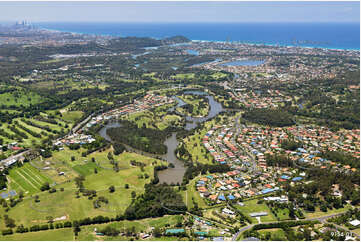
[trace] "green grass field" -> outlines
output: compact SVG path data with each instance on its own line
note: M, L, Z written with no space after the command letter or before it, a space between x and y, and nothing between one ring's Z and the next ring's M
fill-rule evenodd
M218 80L219 79L221 79L227 77L227 74L221 72L217 72L213 74L212 73L211 77Z
M102 169L102 168L97 165L98 164L91 162L89 162L83 165L76 165L72 167L74 171L75 171L79 174L83 176L87 176L91 174L93 174L95 169L98 171Z
M187 205L188 208L193 208L194 206L194 204L192 198L193 198L200 208L203 208L208 207L204 200L199 194L195 187L195 183L197 182L200 177L201 176L199 176L191 180L187 186L187 190L183 191L180 191L180 195L181 194L183 198L183 202Z
M55 132L59 132L62 130L65 132L69 130L70 128L65 129L65 122L58 120L62 125L57 125L37 120L33 118L30 119L25 117L25 121L20 120L23 118L14 118L12 124L21 132L25 133L27 136L27 138L24 138L18 135L10 129L9 124L2 124L0 128L7 133L14 136L10 138L4 136L0 136L5 144L7 143L18 142L19 146L22 146L26 148L32 147L36 144L40 144L43 140L48 138L51 135L55 135ZM30 130L30 132L34 132L37 134L41 135L41 137L36 137L34 136L26 130L21 128L20 126L24 127ZM40 128L26 123L26 121L30 121L38 125L42 125ZM45 129L41 127L47 127L51 129L51 132ZM15 124L16 121L19 124Z
M259 212L266 212L269 214L266 216L261 216L261 222L266 222L277 221L277 220L268 207L265 203L259 204L257 204L258 200L254 199L254 200L245 201L244 204L244 206L235 205L235 207L245 215L250 217L253 224L254 223L258 223L257 219L250 216L250 213Z
M342 208L329 210L327 212L323 212L317 207L315 212L304 212L305 217L308 218L314 218L318 217L325 216L333 214L345 212L351 208L351 205L346 205Z
M270 229L258 230L258 231L261 235L266 236L267 233L270 233L271 235L271 240L287 240L287 238L284 231L281 229L276 228L274 229Z
M282 220L286 220L290 219L289 214L289 209L285 208L286 209L279 209L277 212L277 216L282 222Z
M66 149L54 153L53 157L41 161L41 159L35 160L33 164L41 166L45 164L53 169L39 171L28 163L19 168L15 167L10 172L10 187L18 191L23 190L25 193L24 201L16 205L16 209L11 209L8 213L11 218L15 219L16 224L23 224L26 226L42 223L47 221L47 216L51 216L54 218L65 216L71 220L88 217L94 217L98 215L109 216L114 216L119 213L123 213L130 204L132 200L131 192L135 191L137 195L144 193L144 185L150 182L150 179L154 177L153 163L159 164L163 163L162 161L133 153L126 152L114 157L119 163L120 171L116 172L112 169L102 169L96 163L101 160L108 162L107 154L111 149L101 152L96 152L87 157L80 157L81 150L72 150ZM85 175L84 185L86 189L92 190L96 190L98 197L102 196L108 199L108 204L101 203L101 208L94 208L93 201L82 195L77 199L75 193L77 189L72 179L80 175ZM47 180L51 185L53 180L59 183L55 187L58 191L54 193L44 192L40 192L39 188ZM146 164L143 170L138 166L132 166L130 163L131 159ZM27 195L39 195L40 202L35 202L34 198ZM109 187L113 185L116 191L110 194ZM59 176L58 171L65 171L65 176ZM70 156L76 156L76 160L72 162ZM4 209L0 207L0 216L4 213ZM0 229L4 229L4 224L0 221ZM97 162L92 162L91 157L95 158ZM27 216L23 216L24 211L26 211ZM145 173L150 177L144 178ZM128 189L125 188L125 184L129 185ZM64 179L61 183L59 179ZM64 187L64 191L59 190ZM96 168L97 173L93 172Z
M160 122L156 124L158 129L163 130L168 127L172 125L176 126L179 125L182 118L180 116L176 115L165 115Z
M72 228L65 228L63 229L51 230L35 232L20 234L22 233L17 233L12 235L4 236L0 236L0 241L69 241L74 240L74 234Z
M64 109L63 113L61 110L62 115L62 119L65 121L73 123L76 122L82 117L83 113L82 111L65 111Z
M182 74L177 74L173 76L171 76L171 78L180 79L192 79L196 76L195 75L194 73L186 73Z
M10 181L9 187L12 189L16 190L18 192L23 191L25 195L26 194L32 194L40 191L40 187L46 182L52 183L51 179L45 175L41 173L35 168L28 163L21 167L15 167L11 169L8 176Z
M11 92L7 92L2 94L0 94L0 103L4 105L9 106L13 105L18 107L21 106L27 107L31 105L35 105L41 102L45 101L47 100L36 93L30 91L24 90L20 90L19 88L19 90Z
M29 120L35 123L35 124L39 124L39 125L47 127L45 126L47 126L51 129L57 131L61 131L63 129L67 129L65 128L64 127L66 123L63 121L59 119L56 119L57 122L61 124L61 126L59 125L54 124L42 121L40 121L35 119L31 119Z

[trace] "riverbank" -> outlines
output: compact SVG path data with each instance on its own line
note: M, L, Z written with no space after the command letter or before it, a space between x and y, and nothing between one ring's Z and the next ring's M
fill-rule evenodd
M164 155L151 154L134 148L126 145L127 150L146 156L154 158L159 158L165 160L169 163L173 164L175 168L170 168L158 172L159 182L161 183L174 184L181 183L186 169L184 162L180 161L176 156L175 151L177 149L179 142L177 139L177 132L173 132L171 136L166 138L163 144L167 147L167 153ZM184 129L189 131L195 128L200 124L216 116L223 111L222 105L216 101L215 101L214 97L205 92L201 91L185 91L184 94L197 95L204 95L208 102L210 108L207 117L196 118L188 116L185 116L186 122ZM122 126L117 122L113 122L105 125L98 133L105 139L112 142L106 131L110 128L114 128ZM178 103L175 107L179 107L186 104L181 99L177 98ZM168 110L170 111L174 110L174 106Z

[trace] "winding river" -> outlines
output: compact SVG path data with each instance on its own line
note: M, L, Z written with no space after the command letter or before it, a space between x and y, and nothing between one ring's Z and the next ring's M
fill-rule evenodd
M127 145L125 145L128 150L136 153L155 158L161 158L169 162L174 164L174 168L169 168L158 172L158 175L160 183L165 183L169 184L174 183L181 183L186 169L183 162L178 159L177 158L174 151L177 147L179 142L176 138L176 132L173 132L171 136L166 139L164 143L167 147L167 153L164 155L158 155L152 154L139 150L133 148ZM190 130L196 128L198 124L206 121L214 117L224 110L223 109L222 105L215 100L213 96L201 91L185 91L184 94L204 95L208 100L209 106L210 104L210 109L206 117L195 117L185 116L186 124L185 129ZM120 123L114 122L106 125L98 132L102 137L111 142L110 137L105 133L108 128L120 127ZM174 96L173 98L179 103L174 107L170 108L169 111L174 111L176 107L180 107L186 104L186 103L177 97Z

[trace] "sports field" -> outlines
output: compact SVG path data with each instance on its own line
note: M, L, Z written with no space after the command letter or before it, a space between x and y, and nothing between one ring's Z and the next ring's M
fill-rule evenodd
M9 180L9 188L14 190L18 192L23 191L25 195L26 194L31 194L35 193L40 192L40 187L46 182L47 182L52 185L52 180L48 177L41 173L35 168L28 163L25 163L25 165L21 167L15 167L10 170L8 178Z

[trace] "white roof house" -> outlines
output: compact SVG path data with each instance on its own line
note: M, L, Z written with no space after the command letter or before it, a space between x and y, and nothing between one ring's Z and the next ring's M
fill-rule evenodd
M356 219L350 222L349 223L354 226L359 226L360 225L360 221Z

